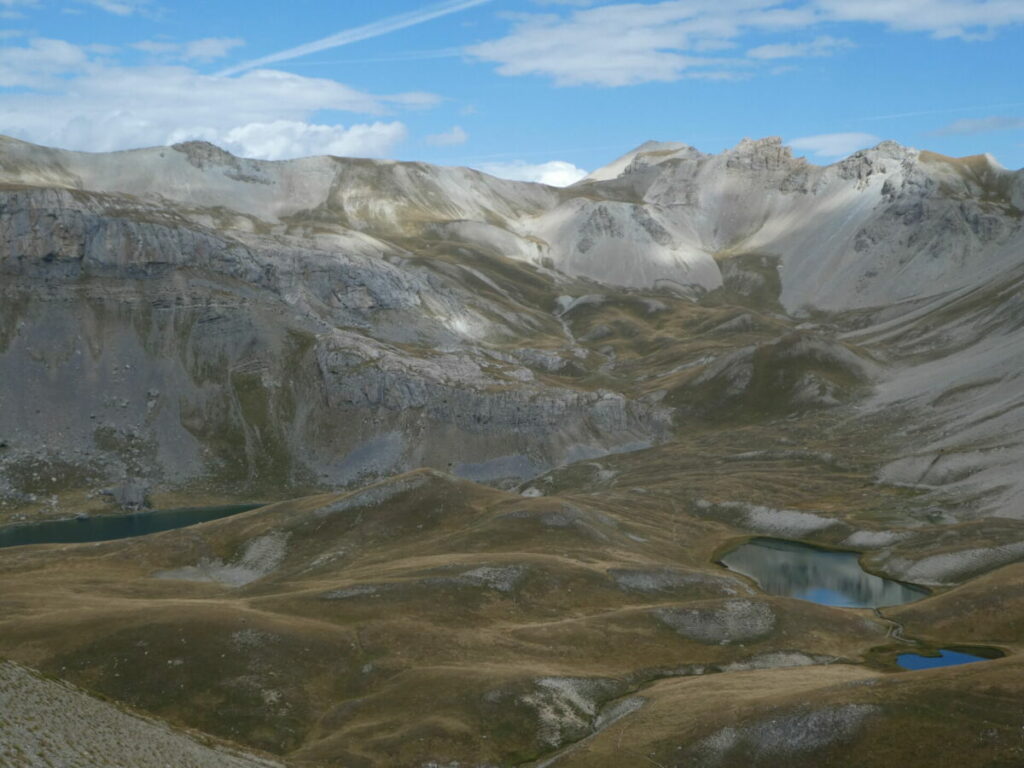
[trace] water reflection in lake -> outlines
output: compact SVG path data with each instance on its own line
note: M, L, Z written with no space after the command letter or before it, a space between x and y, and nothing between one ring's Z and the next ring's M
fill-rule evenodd
M910 602L921 598L928 594L926 590L879 577L864 571L858 563L858 553L830 551L795 542L766 538L755 538L726 554L721 561L727 568L752 578L766 593L792 597L826 605L846 607L882 607Z
M960 651L942 649L937 656L926 656L918 654L906 653L897 656L897 664L901 667L908 670L916 670L958 665L989 660L997 656L986 657Z
M45 521L35 523L11 525L0 529L0 548L33 544L58 543L78 543L104 541L145 535L188 526L224 517L257 508L257 504L174 509L115 516Z

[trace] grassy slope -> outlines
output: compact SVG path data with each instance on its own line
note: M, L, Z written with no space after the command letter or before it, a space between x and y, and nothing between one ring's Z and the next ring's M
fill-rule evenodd
M513 764L538 758L588 735L557 705L537 703L538 680L550 677L604 679L596 705L639 693L650 703L565 758L580 765L631 764L621 746L663 760L679 745L694 745L729 724L754 723L777 712L823 710L851 701L879 707L927 736L954 710L918 708L909 690L956 690L960 679L944 671L889 675L872 667L843 665L659 679L692 671L690 665L718 667L775 653L796 652L862 662L886 642L886 625L865 612L831 609L794 600L755 597L710 562L717 549L747 532L723 520L692 513L685 501L696 493L721 500L739 498L868 520L908 502L854 469L829 469L812 460L730 461L708 455L698 436L688 453L684 444L599 461L618 477L597 496L583 467L575 471L583 481L556 496L528 499L428 472L415 472L352 495L327 495L285 503L185 530L101 545L36 547L7 552L0 570L4 617L0 624L0 652L164 718L313 765L414 765L427 758ZM775 620L769 631L741 642L709 643L685 637L656 619L659 607L712 611L736 599L767 605ZM286 555L262 578L238 589L219 584L152 578L156 571L208 561L240 562L250 541L286 535ZM971 718L945 733L942 756L976 748L976 728L988 718L1003 735L1002 716L980 695L970 700ZM657 571L667 567L692 578L683 585L646 592L625 589L614 581L615 569ZM861 765L884 765L899 749L871 747L882 738L875 727L849 731ZM1016 629L978 630L968 638L937 621L929 640L1020 643ZM766 732L752 732L722 754L726 765L774 764L757 749ZM768 439L751 426L717 447L721 454ZM851 698L841 684L880 676L894 682ZM838 754L827 740L798 760ZM558 713L554 740L542 735L551 709ZM921 602L917 612L954 598L955 591ZM1009 753L1001 735L986 747L995 755ZM841 507L853 495L869 501L859 510ZM554 481L564 487L575 472L570 468ZM1012 660L978 667L1016 669ZM919 629L905 610L908 635Z

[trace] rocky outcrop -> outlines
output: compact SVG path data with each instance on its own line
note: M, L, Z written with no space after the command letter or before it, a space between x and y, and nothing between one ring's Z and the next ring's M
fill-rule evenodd
M336 485L428 464L484 480L516 482L570 458L649 445L666 434L667 409L631 401L619 392L543 384L523 360L544 374L561 355L525 349L509 355L492 343L537 330L539 321L559 328L544 309L521 305L492 281L497 303L473 288L478 273L425 269L402 246L353 233L322 239L256 232L225 222L213 227L155 200L61 188L0 189L0 265L4 309L0 322L0 373L4 382L0 428L8 445L0 456L0 489L12 500L32 501L83 486L94 490L132 478L157 490L188 486L223 487L250 494L258 489ZM225 161L222 154L188 149L199 168ZM57 411L35 407L42 402L74 404Z

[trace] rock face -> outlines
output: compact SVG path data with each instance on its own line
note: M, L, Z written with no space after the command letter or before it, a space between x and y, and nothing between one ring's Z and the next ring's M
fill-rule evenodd
M465 171L321 159L272 165L240 160L205 144L98 158L44 150L5 140L0 211L0 273L4 274L0 369L4 385L0 431L8 444L0 488L16 498L138 476L165 487L208 481L214 485L315 486L431 464L485 480L519 480L568 459L657 441L666 431L666 412L613 391L542 384L519 359L533 359L517 342L532 333L565 344L564 333L546 307L525 304L467 265L419 263L418 254L368 231L402 239L421 234L438 222L484 219L531 211L555 196L555 190L507 183ZM166 181L157 190L149 176Z
M989 157L951 159L886 142L826 168L793 157L778 139L748 140L717 156L678 143L644 145L567 190L500 180L466 169L328 157L276 162L240 159L203 142L104 155L66 152L0 139L0 495L21 502L77 489L134 484L154 490L207 487L250 496L260 489L335 487L426 464L485 482L515 484L559 464L657 444L690 415L759 417L847 403L874 390L883 409L906 399L904 384L933 351L965 371L965 327L991 338L976 307L951 318L950 301L986 285L1009 324L1008 286L1024 248L1024 175L1003 170ZM658 371L625 372L611 338L626 332L618 303L645 293L649 315L673 300L727 295L770 314L734 316L713 331L732 336L760 331L780 317L827 311L861 335L840 338L836 328L806 329L701 361L670 361L700 368L684 408L644 381ZM888 470L900 482L919 482L913 462ZM928 311L949 325L944 332L904 331L896 323L935 328Z

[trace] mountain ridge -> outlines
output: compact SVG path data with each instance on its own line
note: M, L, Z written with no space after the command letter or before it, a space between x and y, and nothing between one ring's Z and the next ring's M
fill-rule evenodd
M683 318L687 304L725 298L758 311L719 325L762 344L779 324L794 328L822 314L865 326L939 308L983 286L1011 279L1024 246L1024 173L1001 170L984 156L952 159L886 142L828 166L810 165L775 138L745 141L717 156L681 144L647 143L612 163L619 175L560 188L497 179L469 169L325 157L269 162L241 159L203 142L103 155L63 152L0 139L0 240L8 294L37 309L28 323L13 300L1 336L10 381L31 374L53 398L76 397L89 404L73 431L43 442L61 456L79 451L128 475L157 473L179 479L213 472L243 485L270 468L289 484L349 483L370 467L409 469L424 463L490 482L520 482L570 460L662 442L680 418L673 380L658 366L644 375L669 385L658 389L620 377L615 324L595 319L618 301L640 301ZM842 347L871 333L770 346L786 361L809 355L829 370L802 374L788 396L824 403L841 401L867 382ZM8 414L0 428L26 454L7 450L5 465L33 466L25 440L39 420ZM155 360L189 394L181 405L165 402L155 374L143 390L124 370L150 370ZM81 348L63 361L39 350L42 328L58 323ZM749 354L740 350L731 368L698 369L694 387L712 386L720 377L751 376ZM137 317L116 338L93 315ZM648 309L638 319L667 349L677 343L655 331L659 309ZM120 374L87 373L108 356L124 357ZM97 412L111 414L115 439L95 435ZM870 377L879 393L904 365L900 363ZM358 415L356 430L324 430L342 414ZM121 454L141 440L149 470ZM51 314L45 321L38 286L45 286ZM491 438L503 432L516 437L502 447ZM227 390L209 387L208 368ZM408 434L433 435L412 447ZM287 375L300 362L306 376ZM128 402L121 415L108 402ZM229 442L215 437L230 424Z
M624 156L633 158L615 179L585 180L562 190L529 183L502 181L476 171L419 164L320 157L274 162L244 160L202 142L105 155L59 152L17 142L15 153L43 159L13 159L8 145L2 180L11 183L64 181L66 187L165 199L191 210L194 221L224 229L260 229L267 221L280 227L296 217L309 227L383 237L455 237L475 246L500 247L507 255L540 265L549 263L567 274L628 287L650 287L662 280L686 290L710 291L722 285L714 260L716 254L763 252L792 260L804 279L783 290L782 302L792 311L803 303L831 310L871 306L913 297L915 288L897 280L869 279L893 258L879 241L905 238L903 220L931 204L931 217L945 217L964 234L990 241L1000 238L998 214L1016 218L1024 208L1024 173L1001 170L984 156L952 159L886 142L828 166L815 166L797 157L776 138L744 141L721 155L705 155L688 146L656 144L657 163L644 162L646 144ZM962 277L963 265L948 248L930 271L950 289ZM825 271L862 284L851 291L825 285L812 273ZM800 219L831 217L837 220L814 229L828 232L829 242L821 243ZM237 212L241 217L211 216L205 210ZM916 246L916 251L940 249L937 241ZM904 241L899 247L906 252L916 244Z

